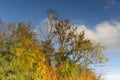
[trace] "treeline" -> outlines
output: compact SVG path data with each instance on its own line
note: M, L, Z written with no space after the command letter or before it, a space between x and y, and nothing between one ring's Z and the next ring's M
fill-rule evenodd
M101 45L99 44L101 43L95 43L90 40L85 38L84 33L85 35L84 31L77 33L76 34L77 26L72 26L68 20L59 20L57 19L57 15L53 15L53 14L54 13L49 11L48 22L49 24L43 27L38 26L36 27L40 29L34 29L34 28L30 23L26 23L22 22L16 24L10 23L5 25L3 21L0 21L0 80L100 80L100 76L98 76L90 66L91 65L101 64L107 61L108 59L109 58L105 57L102 51L105 47ZM43 30L44 27L47 27L46 30ZM40 32L39 33L39 34L36 33Z

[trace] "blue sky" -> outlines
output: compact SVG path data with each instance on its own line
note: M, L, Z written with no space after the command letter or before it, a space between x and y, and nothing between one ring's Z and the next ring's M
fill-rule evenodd
M117 19L115 18L120 19L120 13L119 9L120 5L118 4L120 4L118 0L114 0L117 1L113 4L112 5L106 1L114 1L112 0L49 0L51 1L47 0L0 0L0 17L6 21L16 21L21 20L19 21L28 20L26 21L31 20L37 22L38 22L42 19L46 17L46 11L50 8L54 9L58 11L60 15L61 20L62 19L66 18L71 20L72 22L77 23L83 23L90 26L93 26L100 22L102 22L106 20ZM106 9L107 6L111 6Z
M118 0L0 0L0 17L3 21L7 23L7 22L26 21L31 21L34 23L39 23L45 19L46 19L47 15L47 13L46 13L48 9L53 9L58 11L60 16L59 15L59 19L68 19L70 20L72 24L77 24L79 27L79 31L83 29L86 30L86 37L90 38L91 39L103 43L101 44L105 44L108 48L105 52L105 56L106 55L110 58L110 62L105 65L107 66L100 68L98 68L98 71L107 72L107 76L106 80L118 80L118 78L116 77L120 76L120 62L119 64L120 58L119 59L120 53L120 41L119 43L120 37L120 33L119 35L120 27L120 1ZM112 78L109 77L113 76L112 77Z

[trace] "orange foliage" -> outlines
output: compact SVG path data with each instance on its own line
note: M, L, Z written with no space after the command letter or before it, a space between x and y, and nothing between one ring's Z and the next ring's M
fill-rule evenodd
M48 71L46 75L48 80L58 80L57 77L57 71L55 67L53 66L49 66L48 69Z
M58 51L61 52L63 52L63 48L60 47Z
M32 41L28 39L26 39L22 41L22 44L26 46L27 45L33 44L32 43Z
M83 70L80 75L78 79L76 80L100 80L98 79L97 78L97 77L95 73L89 72L85 70Z

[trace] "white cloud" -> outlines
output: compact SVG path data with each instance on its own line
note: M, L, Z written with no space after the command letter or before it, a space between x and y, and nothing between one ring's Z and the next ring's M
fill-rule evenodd
M105 79L108 80L120 80L120 73L112 73L110 74L109 72L107 75L106 73Z
M86 32L85 36L90 39L95 41L96 42L100 42L105 45L106 45L108 49L113 50L119 50L120 48L120 21L115 21L111 22L104 22L96 25L94 29L90 29L86 27L88 26L83 25L79 25L77 32L78 30L78 32L82 30L85 30L85 34Z

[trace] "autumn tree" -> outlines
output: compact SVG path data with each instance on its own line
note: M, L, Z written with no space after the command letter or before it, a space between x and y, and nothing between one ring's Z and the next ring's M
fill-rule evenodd
M68 60L69 58L72 63L78 63L82 65L97 64L101 63L107 60L107 56L106 58L102 52L105 48L105 46L103 46L99 43L96 43L91 40L88 39L84 37L85 33L84 31L77 33L77 28L79 27L75 26L70 25L70 24L69 20L59 20L57 19L58 15L57 17L57 12L52 11L54 10L49 10L48 12L49 14L48 21L47 32L42 33L44 34L48 34L44 40L42 42L43 49L41 50L49 56L49 58L52 57L50 61L54 58L54 60L56 56L57 58L55 59L64 59L63 62L67 60L67 58ZM58 47L54 46L57 45ZM57 55L58 55L60 56L57 57ZM72 56L72 58L69 57ZM52 62L50 62L51 65ZM55 60L58 61L60 60Z
M40 48L39 41L32 36L35 36L32 30L30 30L30 28L29 24L23 23L19 23L17 24L12 24L4 25L5 30L1 32L0 47L0 80L46 80L46 76L45 75L47 71L47 67L45 61L45 56L41 53ZM1 27L3 26L2 24ZM1 30L3 30L2 28Z
M89 39L85 38L85 33L84 31L77 33L77 26L74 26L70 24L69 20L59 20L58 17L58 13L53 10L49 10L48 13L48 18L47 25L49 26L43 26L48 28L47 29L46 32L41 33L41 35L46 34L45 38L42 42L42 49L41 49L44 54L45 54L47 58L47 62L49 66L54 65L58 71L62 71L58 69L63 65L66 66L66 64L67 62L70 67L71 65L70 69L77 64L79 64L79 68L80 66L82 71L83 70L89 69L89 65L93 64L101 64L109 60L108 59L108 58L104 56L105 55L101 52L105 49L105 46L101 45L100 43L96 43ZM71 70L67 71L70 72L70 71ZM66 74L68 73L66 72L65 72ZM42 25L41 28L43 27Z
M53 10L49 10L48 12L49 16L48 14L47 24L44 25L46 26L37 26L38 29L35 29L35 27L30 25L30 23L26 23L22 22L14 24L10 23L6 24L1 20L0 21L0 80L100 80L100 78L96 76L95 72L90 67L91 63L92 65L97 64L101 64L107 61L108 58L104 56L105 55L101 52L106 48L103 46L99 44L101 43L96 43L89 39L85 38L85 33L84 31L77 33L77 28L79 27L71 25L69 20L59 20L58 18L58 14L57 12ZM37 34L38 31L41 34Z

